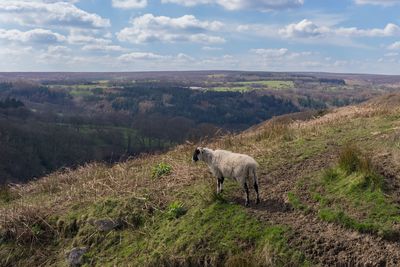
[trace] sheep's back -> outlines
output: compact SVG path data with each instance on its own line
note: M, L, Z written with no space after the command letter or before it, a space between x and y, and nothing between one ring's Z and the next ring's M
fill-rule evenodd
M222 173L224 177L237 178L244 177L248 176L249 168L253 168L256 169L258 165L256 161L251 157L247 155L243 154L235 153L223 150L216 150L214 153L215 161L214 163Z

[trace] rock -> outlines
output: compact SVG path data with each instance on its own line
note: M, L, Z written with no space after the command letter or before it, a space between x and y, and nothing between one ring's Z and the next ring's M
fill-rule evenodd
M104 232L108 232L120 226L120 222L109 219L100 219L96 220L93 220L91 224L96 227L99 231Z
M82 256L87 252L87 248L86 247L83 247L79 248L73 248L68 254L67 259L69 266L74 267L78 267L82 265Z

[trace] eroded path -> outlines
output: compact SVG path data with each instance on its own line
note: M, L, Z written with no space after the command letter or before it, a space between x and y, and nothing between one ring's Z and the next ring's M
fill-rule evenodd
M260 178L260 183L262 203L258 206L251 206L249 212L261 220L274 224L288 225L294 232L289 241L292 246L302 251L310 261L317 265L328 266L400 266L400 242L393 242L385 240L377 236L368 234L362 234L352 230L346 229L337 224L329 223L320 220L314 211L307 214L294 210L287 201L287 193L295 188L297 181L301 178L327 167L335 161L337 154L335 151L329 151L321 155L308 159L296 164L283 166L268 173L261 173Z

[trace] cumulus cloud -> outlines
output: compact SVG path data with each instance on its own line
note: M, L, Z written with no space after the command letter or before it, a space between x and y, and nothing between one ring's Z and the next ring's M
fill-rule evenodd
M330 30L330 29L326 27L320 27L312 22L306 19L305 19L297 23L289 24L284 28L280 30L279 29L279 34L284 37L293 38L316 37L321 36L331 31Z
M147 14L134 18L131 22L131 26L123 29L117 33L117 36L120 41L125 41L133 43L144 43L157 41L166 42L187 42L210 43L222 43L226 41L223 38L218 36L209 35L208 32L218 30L222 27L222 23L218 21L201 21L190 15L185 15L181 17L174 18L163 16L155 16L151 14Z
M304 4L304 0L162 0L162 3L173 3L182 5L187 6L192 6L204 4L213 4L221 6L226 9L229 10L254 9L263 11L267 10L282 9L289 8L293 8L301 6Z
M334 27L320 26L307 19L305 19L297 23L290 24L283 28L278 31L280 35L286 38L318 38L339 36L350 37L383 37L400 36L400 28L398 25L391 23L387 24L384 28L360 29L355 27Z
M116 8L127 9L132 9L143 8L147 6L147 0L112 0L112 6Z
M368 4L373 5L390 6L398 4L400 4L400 1L398 0L355 0L355 3L360 5L364 5Z
M15 29L9 30L0 29L0 40L4 40L13 42L32 43L49 44L54 43L58 43L66 41L66 37L58 33L53 32L49 30L41 29L36 29L25 31L26 32Z
M49 1L51 2L16 0L2 0L0 3L0 21L17 23L21 25L35 26L60 27L72 27L95 28L102 28L110 26L110 20L103 18L96 14L87 12L78 8L73 4L69 2L57 2Z

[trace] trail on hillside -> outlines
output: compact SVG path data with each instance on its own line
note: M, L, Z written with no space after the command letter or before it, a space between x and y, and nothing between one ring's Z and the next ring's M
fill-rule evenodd
M290 245L303 251L307 258L315 264L326 266L400 266L400 243L388 241L376 236L368 234L362 234L358 232L344 228L336 224L321 221L313 211L308 214L303 213L299 211L295 211L287 201L287 193L295 188L296 183L299 179L329 166L333 163L337 157L337 152L333 151L328 151L321 155L308 159L296 164L290 164L284 165L267 173L260 173L260 183L262 203L258 206L252 205L248 211L261 220L274 224L288 225L294 232L289 241Z

